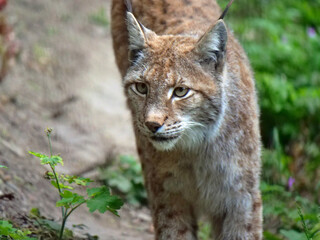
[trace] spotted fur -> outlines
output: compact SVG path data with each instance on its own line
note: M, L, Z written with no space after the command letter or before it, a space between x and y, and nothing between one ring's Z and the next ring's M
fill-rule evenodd
M113 0L112 11L112 32L114 48L117 64L122 75L124 89L132 116L136 139L137 148L141 161L155 229L155 240L197 240L197 221L201 215L206 215L212 223L214 240L262 240L262 206L259 188L260 166L260 151L259 116L254 81L248 60L242 48L220 18L221 12L215 0L132 0L132 13L128 12L123 0Z

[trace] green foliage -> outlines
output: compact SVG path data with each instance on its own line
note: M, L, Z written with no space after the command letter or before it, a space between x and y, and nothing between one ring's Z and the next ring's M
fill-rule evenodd
M278 1L274 0L268 1L253 0L234 4L227 20L235 31L249 56L256 77L262 116L262 130L264 142L268 147L273 141L272 132L274 128L278 129L281 142L285 145L298 139L313 142L319 137L320 127L320 117L319 113L320 107L320 55L315 53L320 52L320 35L319 14L320 4L319 0L307 1L294 1L288 0ZM316 157L319 163L320 153Z
M210 227L209 223L201 222L199 223L199 227L198 236L199 240L210 240L211 230L211 225Z
M120 209L123 204L122 200L116 196L110 194L110 192L108 188L104 186L101 186L103 187L87 189L88 196L90 197L87 201L87 205L89 209L90 212L95 212L93 211L97 210L101 213L104 213L105 211L109 211L118 216L119 216L117 210Z
M2 165L0 165L0 168L8 168L6 166Z
M57 222L53 220L47 219L46 217L42 216L39 209L37 208L33 208L30 210L30 214L29 216L32 220L33 218L34 225L32 229L31 230L38 238L39 239L58 239L59 237L59 232L62 226L62 225ZM64 230L63 239L66 240L70 240L74 239L73 233L70 229L66 229Z
M74 176L65 175L61 175L61 177L62 177L64 181L68 182L70 184L75 183L76 185L83 186L87 186L91 183L89 182L93 182L90 178L86 178Z
M292 240L290 239L297 240L305 240L305 236L304 233L298 232L295 230L281 230L280 233L287 239Z
M269 240L287 240L314 239L319 238L319 220L317 215L320 211L318 203L320 184L320 113L320 41L320 0L302 0L298 1L284 0L247 0L234 3L225 19L231 26L249 56L255 75L261 112L261 125L262 137L265 148L262 157L263 164L261 189L264 203L264 218L265 226L264 239ZM221 6L226 2L221 0Z
M14 228L12 224L7 221L3 220L0 220L0 239L3 240L36 240L36 238L32 238L27 236L31 234L31 232L27 230L21 230Z
M277 236L281 240L284 236L289 240L301 239L306 239L306 235L310 236L311 234L308 233L309 225L315 226L319 221L319 220L316 214L319 212L319 208L317 204L312 202L305 198L300 197L297 192L289 192L283 187L279 185L270 185L264 182L261 185L261 189L263 198L264 206L263 212L265 219L265 225L269 224L277 218L280 223L275 230L277 234L271 234L267 229L265 239L269 240L273 239ZM296 236L296 238L291 238L287 236ZM302 214L302 208L305 212L305 214ZM298 238L297 236L301 236Z
M124 195L127 202L134 205L147 204L147 195L143 183L143 179L141 171L141 166L139 162L135 158L131 156L120 156L111 166L104 169L101 169L100 178L102 180L109 186L113 188L116 191Z
M101 7L95 12L90 15L89 18L90 21L95 24L103 27L107 27L109 25L109 21L107 17L105 8Z
M47 129L46 132L48 138L50 150L50 156L43 154L35 152L28 152L31 154L39 158L41 164L50 166L52 171L48 171L46 174L46 178L50 180L52 185L58 190L60 196L60 200L56 202L56 207L61 207L62 217L62 223L60 229L59 227L60 232L59 239L62 239L66 222L71 213L84 203L86 203L88 207L90 212L97 210L101 213L108 211L119 217L118 211L123 204L122 200L118 197L110 193L109 189L105 186L94 188L87 188L87 197L80 195L71 191L75 188L67 184L74 184L82 186L87 187L92 180L88 178L85 178L60 174L55 171L55 167L59 164L63 165L63 159L59 156L52 154L51 139L51 135L52 129ZM41 221L53 226L52 223L42 219ZM33 211L34 216L35 215L39 214L35 211ZM57 226L56 224L53 225Z
M51 167L55 167L59 162L63 167L63 159L59 156L53 156L49 157L46 155L40 153L29 151L29 153L39 158L42 165L46 165L47 164L51 166Z
M318 221L318 222L311 230L311 238L314 240L320 240L320 221Z
M78 193L73 193L67 190L65 190L59 195L61 196L61 200L59 201L57 201L56 206L58 207L62 207L62 206L66 208L66 209L73 208L79 204L81 205L81 204L85 202L85 201L84 197L77 194Z
M311 235L307 226L304 216L302 212L302 210L300 206L298 206L297 209L298 209L298 213L302 223L303 229L307 239L309 240L313 238L310 237Z

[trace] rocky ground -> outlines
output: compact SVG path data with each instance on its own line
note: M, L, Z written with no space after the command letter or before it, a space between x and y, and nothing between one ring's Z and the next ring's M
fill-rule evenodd
M37 160L28 154L29 150L40 152L49 152L44 131L45 127L52 127L54 132L52 141L54 152L62 154L66 165L58 170L68 174L93 175L96 167L107 162L113 156L126 153L135 155L134 140L129 113L126 108L119 74L114 61L109 25L105 19L109 19L110 2L99 0L55 0L16 0L10 1L5 13L8 21L13 27L20 46L19 56L12 65L9 74L0 85L0 164L10 167L5 170L0 170L0 218L7 218L19 221L34 207L38 207L44 215L58 220L60 211L54 204L58 197L53 188L42 176L46 170ZM152 229L148 209L135 209L126 205L120 212L121 218L114 217L109 214L89 214L85 207L78 209L70 219L68 226L84 223L87 227L86 231L103 239L152 239ZM105 9L106 17L102 15Z

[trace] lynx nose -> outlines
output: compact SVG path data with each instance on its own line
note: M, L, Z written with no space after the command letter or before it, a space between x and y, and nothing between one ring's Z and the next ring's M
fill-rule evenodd
M152 133L156 133L157 131L162 125L157 122L151 121L146 122L145 124Z

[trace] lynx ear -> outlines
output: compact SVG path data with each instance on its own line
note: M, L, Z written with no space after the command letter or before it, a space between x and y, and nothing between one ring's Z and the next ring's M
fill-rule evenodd
M134 62L137 58L141 52L147 45L147 40L152 36L150 35L155 35L155 33L145 27L140 23L137 20L131 12L127 12L127 23L129 47L129 61Z
M127 12L127 26L129 39L129 50L132 50L141 49L145 47L146 41L145 36L140 24L138 22L134 16L131 12Z
M227 40L228 36L226 27L223 20L218 20L216 24L209 29L199 40L196 47L197 52L200 54L202 60L200 61L206 63L213 62L218 65L224 58L225 53L226 49Z

